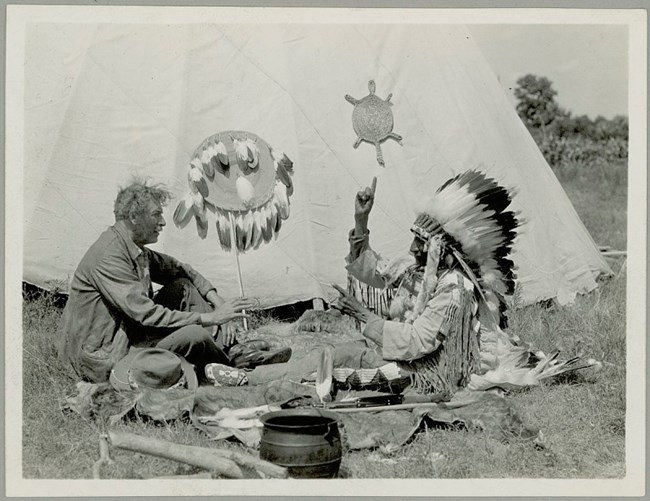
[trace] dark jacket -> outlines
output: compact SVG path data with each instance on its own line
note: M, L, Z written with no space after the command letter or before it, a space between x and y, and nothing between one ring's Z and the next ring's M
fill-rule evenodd
M200 322L200 313L175 311L154 303L151 282L163 285L176 278L189 278L204 297L214 286L191 267L171 257L148 249L141 250L132 240L123 222L118 222L113 226L108 228L89 249L82 259L73 277L69 297L61 321L59 332L59 356L62 362L70 366L82 379L94 382L106 381L114 364L126 354L130 344L136 344L148 327L178 328Z

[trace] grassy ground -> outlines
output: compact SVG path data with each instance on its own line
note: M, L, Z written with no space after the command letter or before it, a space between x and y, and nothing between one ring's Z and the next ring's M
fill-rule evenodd
M626 163L612 164L595 163L587 166L572 164L563 165L555 168L554 172L565 189L576 210L596 243L603 246L607 246L620 250L626 250L627 196L627 168Z
M554 383L516 393L509 397L526 419L543 430L548 448L538 451L528 442L501 443L477 432L429 430L417 436L414 441L390 456L374 451L350 453L343 458L342 471L347 478L587 478L620 477L625 474L624 440L625 432L625 274L604 282L595 293L579 298L572 308L532 306L513 312L510 319L512 329L524 340L545 351L558 347L566 356L585 354L605 361L601 373L583 372ZM23 319L24 372L23 387L23 474L25 478L92 478L92 464L99 457L95 425L72 413L63 414L59 409L59 400L75 383L59 368L55 350L56 325L61 313L52 296L37 294L24 302ZM555 171L597 244L625 250L626 192L626 170L624 165L613 165L608 168L565 166ZM127 452L113 451L114 466L104 467L103 473L106 478L138 478L195 473L195 469L174 462ZM121 429L185 444L209 447L215 444L183 421L158 426L138 421L119 424ZM219 443L219 447L241 448L236 444ZM611 262L616 272L621 263Z

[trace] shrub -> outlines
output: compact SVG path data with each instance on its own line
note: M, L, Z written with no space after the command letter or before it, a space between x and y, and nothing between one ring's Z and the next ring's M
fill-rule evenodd
M548 163L552 166L564 164L577 164L608 163L626 159L628 155L628 141L619 137L610 137L606 139L596 140L581 135L565 136L561 137L554 135L543 136L537 135L536 139L540 150Z

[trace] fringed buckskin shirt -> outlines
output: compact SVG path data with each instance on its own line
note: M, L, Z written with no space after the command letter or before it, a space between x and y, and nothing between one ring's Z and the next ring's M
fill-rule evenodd
M163 285L177 278L189 278L204 298L215 287L190 266L164 254L146 248L142 250L131 239L124 222L119 221L113 226L108 228L86 252L74 274L67 303L63 313L59 330L59 357L63 363L70 366L80 378L94 382L106 381L114 364L126 354L130 344L138 344L148 327L178 328L200 323L200 313L175 311L156 304L153 300L152 282Z
M370 331L380 334L382 340L381 355L384 360L401 362L400 366L413 372L415 388L427 393L445 391L453 392L468 383L470 374L479 367L479 336L478 305L474 295L474 285L464 274L457 270L450 270L441 275L434 292L422 313L411 323L387 319L371 314L364 328L366 335ZM399 260L388 263L369 247L369 232L359 237L349 232L350 252L346 259L348 272L360 281L377 288L398 287L405 279L411 282L404 290L405 298L400 298L400 290L396 294L392 303L402 300L411 302L421 286L421 279L413 278L413 260ZM391 306L391 317L394 311Z

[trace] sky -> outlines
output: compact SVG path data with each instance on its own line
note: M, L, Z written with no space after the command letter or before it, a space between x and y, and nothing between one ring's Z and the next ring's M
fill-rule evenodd
M628 114L628 30L626 26L616 25L507 25L473 25L469 27L476 41L515 105L516 101L513 91L518 78L528 73L548 77L557 93L555 101L575 116L585 114L592 118L601 115L607 118Z

